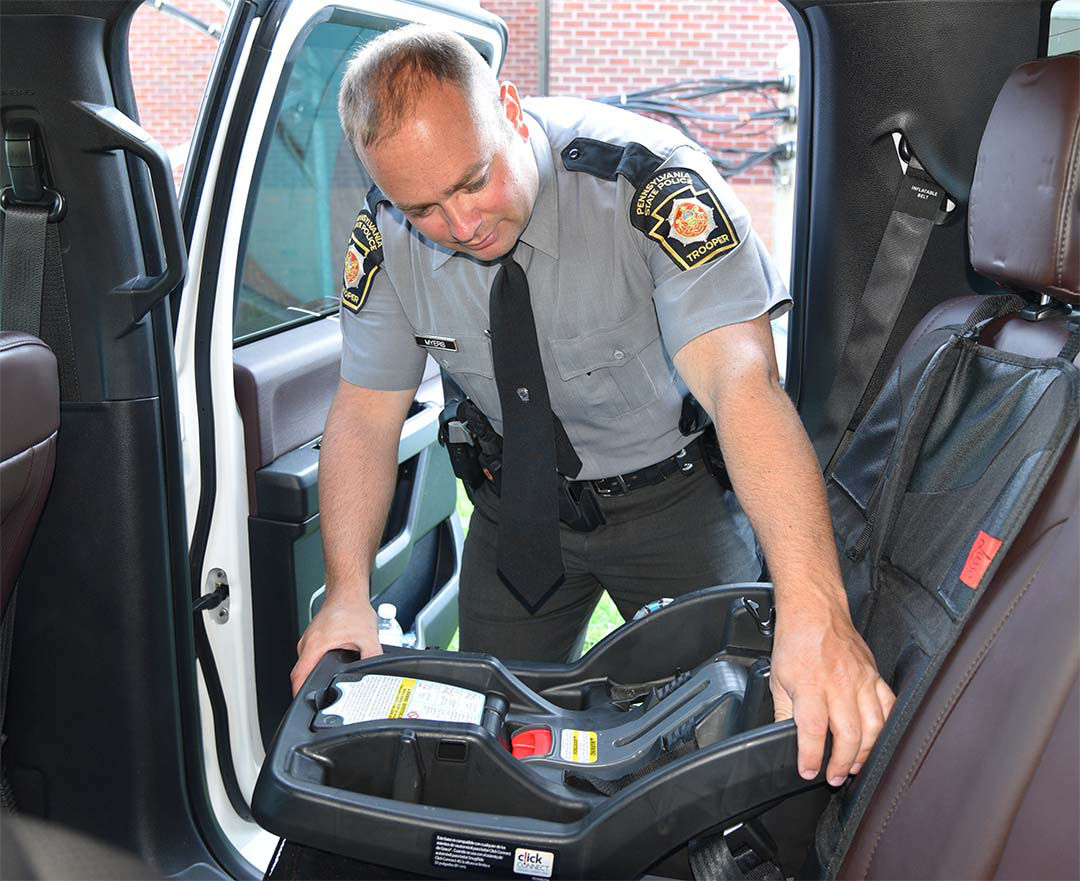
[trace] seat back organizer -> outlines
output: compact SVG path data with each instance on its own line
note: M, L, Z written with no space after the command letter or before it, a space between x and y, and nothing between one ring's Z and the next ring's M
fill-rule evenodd
M996 350L981 339L1005 320L1022 320L1036 306L1017 294L982 296L965 320L932 329L903 349L880 394L825 476L852 614L899 700L864 770L839 792L799 777L794 722L774 723L768 679L774 620L771 584L720 585L687 595L619 628L572 665L517 663L482 655L396 649L366 661L347 651L331 652L315 668L282 721L253 795L253 813L260 824L291 842L423 877L634 878L648 872L686 877L688 842L726 832L733 853L748 843L762 861L774 862L784 877L834 874L861 815L920 701L985 594L1077 427L1080 375L1073 361L1080 346L1080 324L1066 306L1058 309L1066 346L1055 356L1037 357Z

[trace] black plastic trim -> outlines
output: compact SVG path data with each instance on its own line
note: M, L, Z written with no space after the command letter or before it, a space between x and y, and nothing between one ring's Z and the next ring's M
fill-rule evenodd
M189 813L198 831L203 848L189 855L192 864L209 863L238 879L257 879L260 872L239 853L222 831L216 819L206 784L200 720L195 642L190 620L190 585L179 410L174 357L172 316L167 299L149 312L159 399L164 469L164 504L169 538L167 552L172 588L172 610L177 668L177 698L180 712L182 755ZM138 123L138 109L130 73L128 40L131 21L139 6L135 5L113 26L108 38L108 63L116 107ZM144 163L129 155L127 164L132 180L132 192L140 229L157 229L153 217L154 205L148 170ZM153 242L142 241L148 273L155 274L162 270L162 244L157 236ZM177 302L182 288L178 288L171 298Z
M811 33L803 13L789 0L779 0L790 15L796 29L799 46L799 75L798 122L796 136L795 191L790 275L787 281L794 304L788 319L788 345L785 381L785 391L798 409L807 337L806 306L810 235L812 126L809 121L813 118L813 47Z

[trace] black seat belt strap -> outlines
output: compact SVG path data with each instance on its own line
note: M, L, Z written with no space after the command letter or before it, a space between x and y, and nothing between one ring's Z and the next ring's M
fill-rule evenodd
M13 205L5 209L2 281L2 297L0 323L4 329L40 336L42 295L46 248L46 234L48 209L36 206Z
M0 285L0 328L27 333L41 338L53 351L57 358L61 399L67 401L81 400L57 224L50 219L51 210L40 206L14 203L4 207L2 281Z
M871 404L881 380L883 356L906 300L933 228L944 216L946 193L925 171L912 155L902 181L887 225L846 340L824 410L824 424L815 433L814 446L822 467L826 468Z
M75 359L75 354L57 223L50 222L47 227L40 321L41 337L53 350L57 358L61 401L81 401L81 395Z

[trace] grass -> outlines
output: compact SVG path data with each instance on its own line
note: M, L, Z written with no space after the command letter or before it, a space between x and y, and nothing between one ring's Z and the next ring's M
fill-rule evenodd
M590 619L588 627L583 651L587 651L605 636L623 623L622 618L610 597L604 591ZM473 507L469 500L460 481L458 483L457 510L466 533ZM450 651L458 651L458 635L456 631L448 647Z

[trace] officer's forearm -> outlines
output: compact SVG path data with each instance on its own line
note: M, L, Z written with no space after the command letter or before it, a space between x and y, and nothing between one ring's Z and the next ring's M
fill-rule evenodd
M342 382L330 410L320 451L319 492L321 530L327 574L327 598L348 591L363 591L365 600L370 573L384 528L396 480L398 444L402 425L414 392L384 392L362 389Z
M768 318L763 316L750 322L719 328L692 341L676 354L675 365L693 393L713 416L733 487L758 536L777 587L777 603L795 608L810 607L845 615L847 609L822 478L814 452L795 409L779 381Z
M799 606L804 602L817 604L822 598L846 604L825 493L816 457L795 409L775 376L751 372L739 383L738 401L723 395L716 403L714 419L734 489L762 544L777 590L777 603Z

